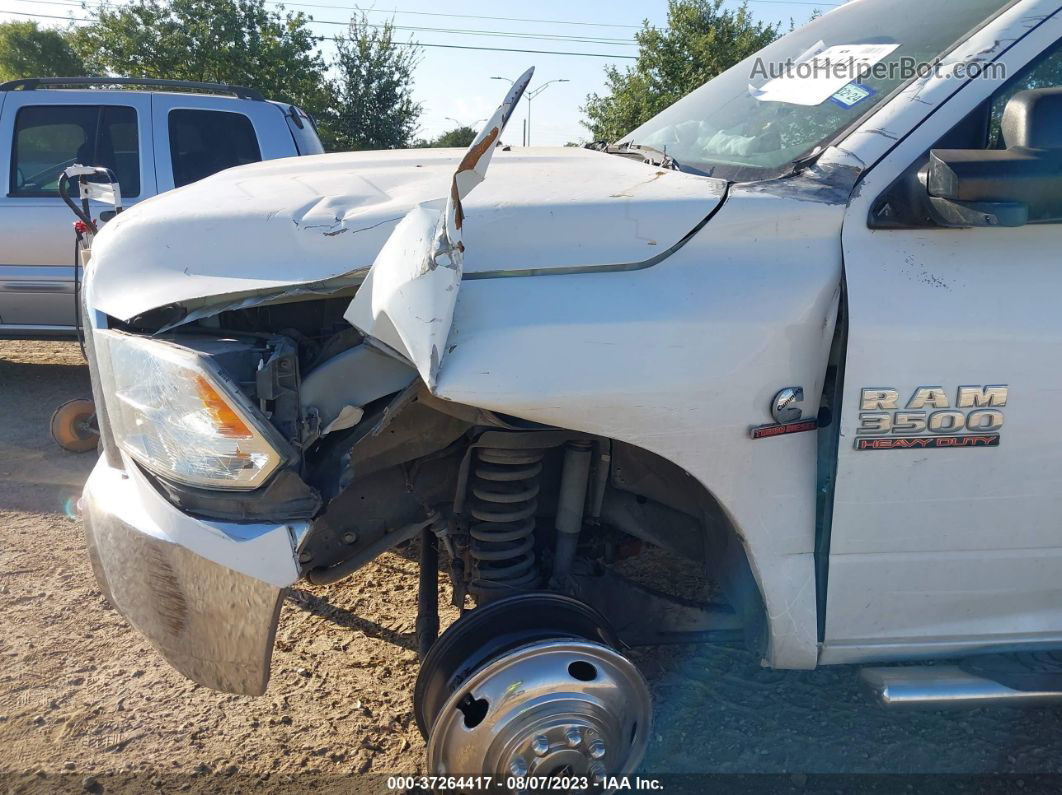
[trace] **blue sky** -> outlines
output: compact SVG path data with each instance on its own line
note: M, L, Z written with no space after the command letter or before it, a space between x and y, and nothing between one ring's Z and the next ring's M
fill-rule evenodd
M415 75L414 97L422 104L421 135L428 137L455 126L452 118L470 124L489 116L505 93L507 84L491 77L514 78L530 65L537 67L531 89L549 80L564 79L570 82L552 84L532 102L532 143L540 145L557 145L586 139L580 109L589 93L603 91L605 65L612 63L622 66L633 61L587 54L636 55L633 36L643 19L661 28L666 22L666 0L649 0L640 4L584 0L580 2L544 0L531 4L504 4L487 0L383 0L355 5L338 0L293 0L287 7L312 14L314 31L330 37L343 28L328 21L343 22L357 6L366 10L372 23L390 21L405 29L397 32L401 41L416 40L423 44L573 52L581 55L568 55L422 47ZM749 7L759 20L781 24L786 31L791 20L798 25L805 23L817 7L824 11L842 0L819 3L753 0ZM79 7L65 4L71 0L0 0L0 19L27 19L7 12L67 16L85 16ZM527 108L526 100L511 121L505 138L518 145ZM40 18L41 25L63 25L60 20ZM736 8L738 0L728 0L727 5ZM544 35L547 39L517 37Z

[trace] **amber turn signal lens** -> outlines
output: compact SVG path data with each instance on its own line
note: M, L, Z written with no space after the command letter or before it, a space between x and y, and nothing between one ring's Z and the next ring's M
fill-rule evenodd
M254 435L251 430L211 384L204 377L196 375L195 378L196 390L204 406L210 414L219 435L228 438L250 438Z

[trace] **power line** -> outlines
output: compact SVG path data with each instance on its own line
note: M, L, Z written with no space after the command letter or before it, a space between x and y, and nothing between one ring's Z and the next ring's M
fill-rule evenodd
M389 24L393 30L415 32L438 33L452 35L464 35L511 38L530 40L597 44L621 46L637 46L637 42L631 39L543 33L523 33L515 31L501 31L477 29L461 29ZM18 0L22 2L31 2L35 4L55 5L81 8L83 3L66 0ZM309 18L306 23L347 27L350 22ZM386 28L387 24L368 23L369 27L376 29Z
M600 23L581 21L525 18L415 11L396 9L366 9L355 7L308 3L282 2L282 0L265 0L271 4L298 7L325 8L343 10L356 10L371 13L401 14L506 21L572 25L596 27L608 27L640 30L643 25L636 25L613 23ZM830 3L811 0L746 0L751 3L816 6L821 7L836 7L845 4L836 2Z
M548 40L565 40L595 43L616 44L626 46L636 46L637 42L631 39L586 36L582 37L562 34L532 33L521 33L514 31L499 31L476 29L437 28L418 26L408 26L387 23L395 30L480 35L508 36L522 38L540 38ZM347 26L351 23L337 21L312 19L312 23ZM381 28L386 25L368 23L369 27Z
M392 24L392 29L417 33L511 38L524 40L563 43L596 44L611 46L636 46L637 42L617 38L540 33L525 33L476 29L462 29L396 25ZM479 19L621 28L637 28L640 26L605 23L578 22L571 20L554 20L446 13L375 9L364 9L317 3L286 3L281 0L265 0L269 5L314 8L324 8L377 13L406 14L455 18ZM392 42L399 46L420 46L430 48L463 49L470 50L610 58L622 60L636 60L636 56L614 54L560 51L419 42ZM823 3L812 0L748 0L748 2L829 7L836 7L844 3ZM5 11L13 15L89 23L95 20L25 12ZM83 3L69 0L18 0L23 2L84 8ZM350 23L331 20L318 20L310 18L308 24L346 26ZM335 37L314 36L317 41L335 40ZM378 29L385 26L369 23L369 27Z
M790 5L800 5L826 7L839 7L845 3L829 3L815 2L812 0L746 0L751 3L773 4Z
M480 19L499 21L524 22L565 25L635 29L641 29L641 25L633 25L610 23L599 23L580 21L525 18L447 13L438 12L406 11L398 9L364 9L357 7L353 9L347 6L328 5L315 3L290 3L268 0L271 4L297 7L326 8L342 10L355 10L373 13L401 14L453 18Z
M622 46L637 46L637 42L629 39L572 36L561 34L523 33L512 31L498 31L478 29L467 29L439 28L419 26L408 26L396 24L390 24L391 29L400 31L438 33L445 34L490 36L549 41L600 44ZM331 20L324 20L312 19L307 24L322 24L346 27L351 23ZM386 27L386 25L367 23L370 28L380 29Z
M617 60L636 60L637 56L602 53L579 52L495 47L418 42L404 42L392 41L397 46L437 48L488 51L587 57L607 58ZM93 23L97 20L54 15L13 11L0 11L0 12L20 16L61 20L71 22ZM320 41L336 41L338 37L315 36L314 39Z
M266 0L267 4L304 8L316 8L349 11L357 10L369 13L399 14L450 18L479 19L501 21L520 22L605 28L641 29L641 25L532 18L520 18L497 16L415 11L396 9L366 9L341 5L317 3L283 2L283 0ZM815 2L815 0L748 0L748 2L771 5L798 5L820 7L838 7L844 3ZM69 3L69 5L82 5L79 3ZM49 4L68 4L54 2ZM38 0L38 2L45 2L48 0Z
M284 0L264 0L269 5L299 8L314 8L338 10L350 12L355 11L370 13L396 14L437 17L535 23L606 28L641 29L641 25L635 25L564 20L537 19L435 12L407 11L392 9L361 8L357 6L314 3L288 2ZM82 2L61 2L57 0L20 0L24 2L32 2L53 5L66 5L82 7Z
M463 35L510 38L538 41L576 43L584 43L614 46L638 46L636 41L602 38L568 36L557 34L522 34L514 32L467 29L450 29L412 26L392 25L391 29L399 31L437 33L451 35ZM312 20L307 24L320 24L337 25L345 27L350 23L322 20ZM374 25L370 23L369 27L379 29L385 27L381 25Z
M637 60L637 56L602 53L576 52L528 49L506 48L465 45L455 45L434 43L430 44L422 42L392 42L400 46L445 48L452 49L476 50L555 55L593 57L616 59ZM319 40L330 40L335 41L338 37L315 37Z
M84 22L93 22L96 20L86 19L82 19L65 16L23 12L8 10L0 10L0 13L16 15L21 16L63 20L65 21Z
M396 9L367 9L356 7L311 3L284 2L280 0L265 0L271 4L297 7L320 8L363 11L369 13L403 14L455 18L482 19L490 20L598 27L606 27L641 30L642 25L636 25L613 23L601 23L581 21L494 16L415 11ZM844 3L828 3L811 0L747 0L751 3L816 6L821 7L838 7Z

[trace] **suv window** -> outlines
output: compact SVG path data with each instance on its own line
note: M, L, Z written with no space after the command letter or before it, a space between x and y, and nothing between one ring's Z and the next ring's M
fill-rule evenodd
M183 109L171 110L168 117L171 158L175 188L201 179L224 169L261 160L260 150L253 126L248 116L236 112Z
M136 109L126 106L62 105L58 106L32 106L21 108L16 115L9 192L13 196L58 196L58 180L64 169L74 163L111 168L118 178L123 197L137 197L140 192L140 165Z

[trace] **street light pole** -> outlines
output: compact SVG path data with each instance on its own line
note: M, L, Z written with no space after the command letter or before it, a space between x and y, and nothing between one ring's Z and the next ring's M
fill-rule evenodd
M545 83L530 91L526 91L525 95L528 104L527 115L524 126L525 133L523 146L531 146L531 103L534 98L540 94L550 85L554 83L571 82L567 79L554 79ZM506 80L512 84L516 81L511 79L499 76L495 76L490 79Z
M460 127L467 127L474 128L478 123L488 120L485 118L478 119L468 124L466 124L458 119L448 116L443 119L451 121L458 125Z

